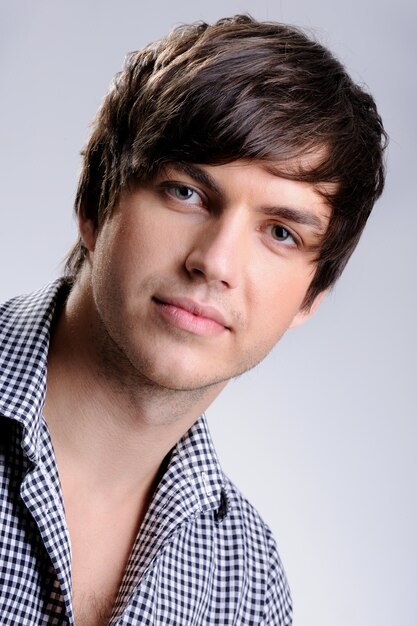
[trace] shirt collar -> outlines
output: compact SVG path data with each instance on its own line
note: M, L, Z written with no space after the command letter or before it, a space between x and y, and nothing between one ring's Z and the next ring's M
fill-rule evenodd
M22 424L22 447L27 456L36 463L39 458L39 439L41 415L45 400L46 382L46 367L51 323L59 295L64 291L65 279L59 279L33 294L20 296L7 302L0 307L0 414L17 421Z
M209 510L217 510L221 506L225 479L218 460L208 429L206 417L202 414L190 429L174 447L168 467L156 491L154 505L157 511L168 496L172 503L177 500L180 511L178 510L176 516L178 523L183 516L184 518Z

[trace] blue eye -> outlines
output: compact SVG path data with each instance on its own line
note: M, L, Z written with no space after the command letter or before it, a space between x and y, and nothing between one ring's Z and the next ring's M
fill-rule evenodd
M200 194L191 187L186 185L178 184L173 184L168 186L168 191L175 199L184 203L197 204L199 205L202 204L202 200Z
M161 183L160 188L163 194L170 199L174 201L176 209L181 209L181 207L187 210L191 210L203 208L206 205L201 193L189 185L181 182L171 181L165 181Z
M180 185L176 186L173 186L172 190L174 195L180 200L188 200L192 197L195 192L190 188L184 185Z

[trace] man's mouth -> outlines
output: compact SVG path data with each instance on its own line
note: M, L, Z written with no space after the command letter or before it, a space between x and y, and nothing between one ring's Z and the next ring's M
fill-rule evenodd
M203 304L186 297L162 297L153 297L153 301L163 318L173 325L181 329L197 335L208 336L216 336L230 329L224 316L218 309L210 305Z

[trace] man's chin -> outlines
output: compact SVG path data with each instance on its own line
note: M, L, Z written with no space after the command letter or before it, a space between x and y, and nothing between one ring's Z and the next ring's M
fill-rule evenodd
M154 372L147 375L146 380L149 385L153 387L158 387L167 391L182 393L202 393L214 391L220 392L224 388L231 377L222 376L210 377L200 377L192 376L186 373L181 375L178 371L175 374L159 373Z

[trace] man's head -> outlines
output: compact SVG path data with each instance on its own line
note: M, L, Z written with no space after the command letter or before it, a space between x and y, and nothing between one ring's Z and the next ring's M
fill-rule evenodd
M383 149L386 137L372 97L352 82L344 69L327 50L295 28L279 24L257 22L245 15L222 20L211 26L202 23L177 28L164 39L130 55L122 72L118 74L96 117L91 137L85 149L83 167L76 200L76 210L79 215L92 221L98 231L111 214L124 191L151 180L166 166L177 163L216 165L240 161L260 162L281 176L316 184L321 193L325 194L331 210L330 224L317 254L317 269L307 292L304 304L308 309L319 293L331 286L341 273L360 236L373 205L383 189ZM75 277L85 260L87 250L80 239L67 260L67 272Z

